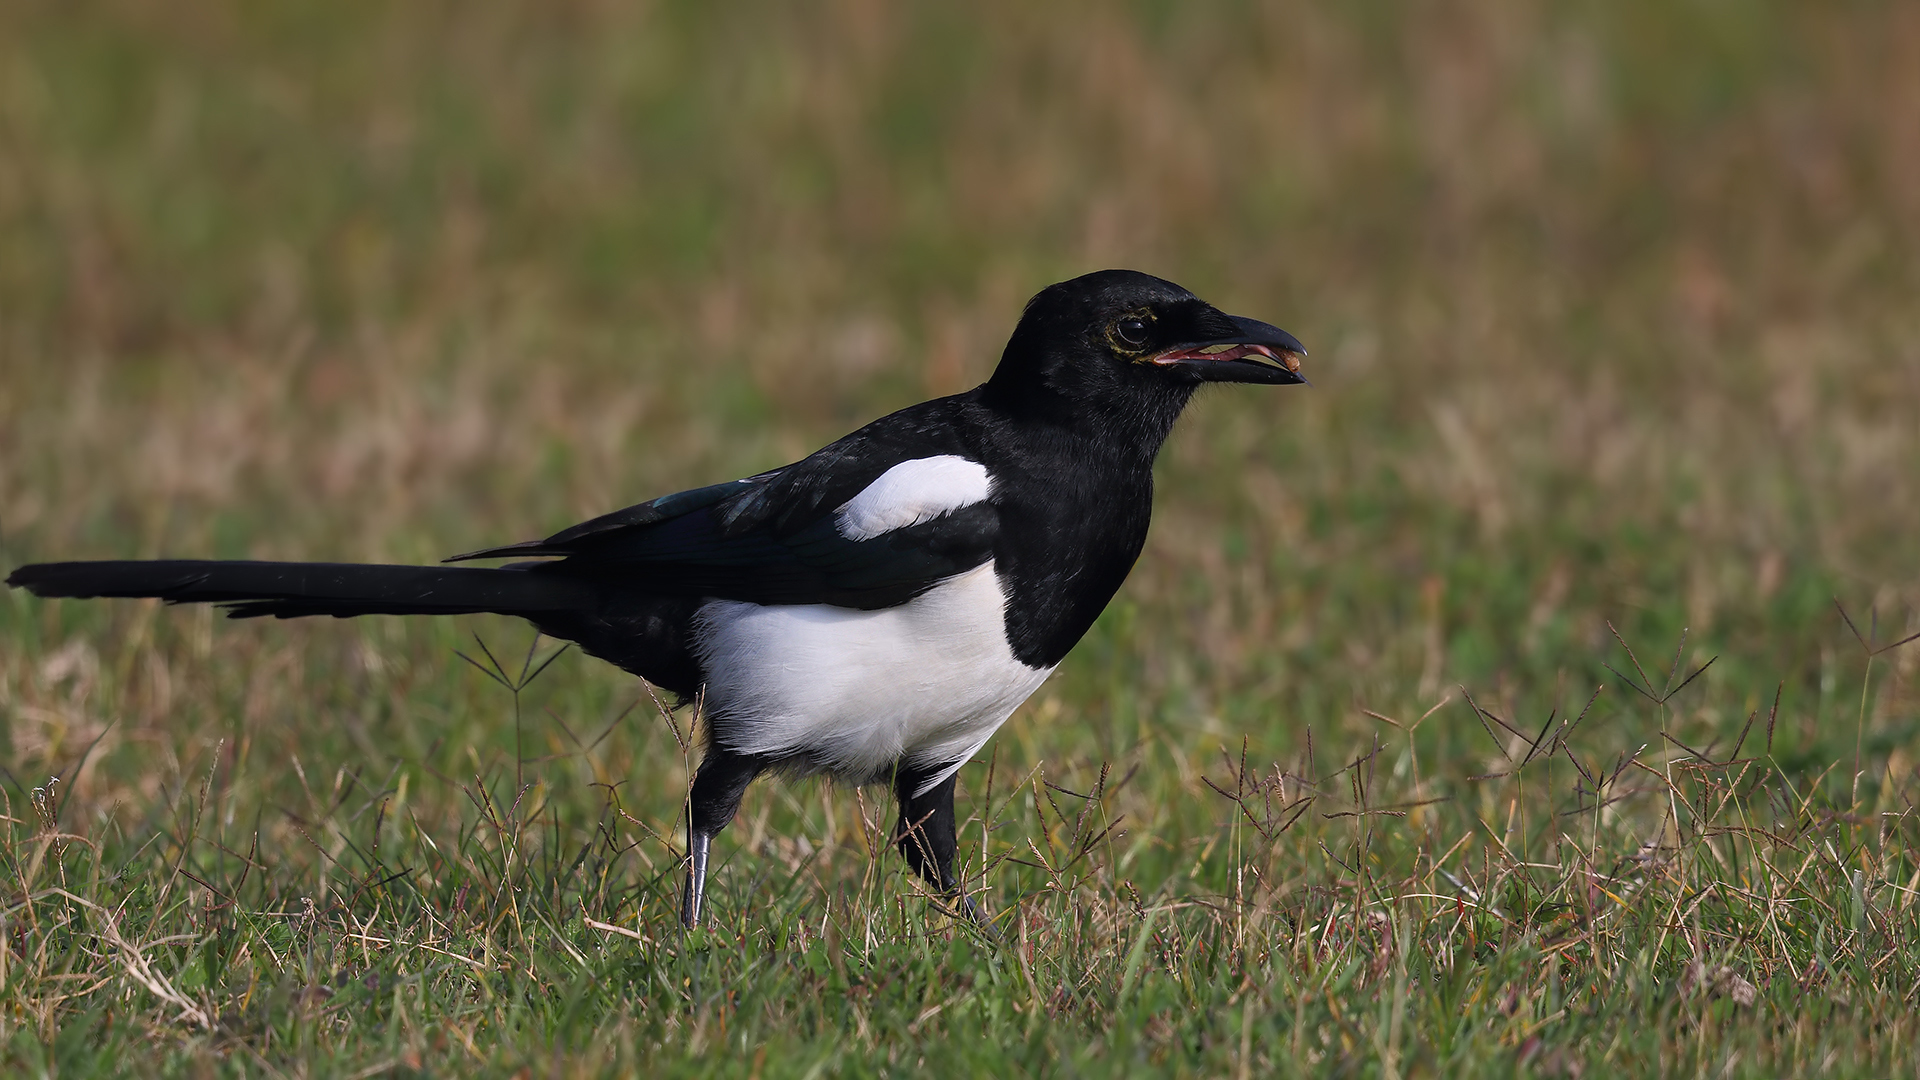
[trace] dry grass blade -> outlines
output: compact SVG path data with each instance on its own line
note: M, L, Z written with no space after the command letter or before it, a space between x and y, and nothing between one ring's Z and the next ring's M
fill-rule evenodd
M121 933L118 916L110 909L63 889L52 889L49 894L59 896L89 911L95 918L95 929L113 948L127 976L161 1001L176 1009L180 1020L206 1031L213 1031L215 1019L206 1009L183 994L150 964L141 946L130 941Z

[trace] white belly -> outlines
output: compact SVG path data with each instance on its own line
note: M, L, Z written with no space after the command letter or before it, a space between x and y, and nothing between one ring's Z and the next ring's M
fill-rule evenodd
M883 781L900 761L922 767L945 766L922 787L927 790L956 771L1045 679L1052 669L1030 668L1013 657L1004 632L1004 595L991 560L895 608L865 611L822 605L765 606L735 601L709 601L696 616L697 651L707 673L707 707L716 722L715 735L735 752L792 759L802 772L824 771L856 783Z

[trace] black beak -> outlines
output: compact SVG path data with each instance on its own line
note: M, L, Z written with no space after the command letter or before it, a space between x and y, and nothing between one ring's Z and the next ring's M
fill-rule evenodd
M1226 336L1182 344L1153 356L1151 363L1180 369L1203 381L1233 382L1281 385L1307 383L1305 377L1299 374L1300 360L1307 354L1303 345L1288 332L1260 321L1236 316L1226 316L1234 325L1234 332Z

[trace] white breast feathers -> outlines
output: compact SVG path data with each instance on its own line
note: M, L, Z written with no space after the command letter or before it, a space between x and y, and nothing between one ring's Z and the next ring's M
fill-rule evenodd
M923 785L924 792L959 768L1045 679L1051 668L1030 668L1013 657L1005 635L1003 591L991 560L895 607L867 612L824 605L762 606L738 601L709 601L697 616L697 650L707 674L707 698L716 736L740 753L784 759L790 772L827 772L854 784L886 780L896 761L938 770Z
M836 528L848 540L868 540L986 500L990 495L991 480L984 465L956 455L942 455L905 461L890 468L858 494L837 509Z

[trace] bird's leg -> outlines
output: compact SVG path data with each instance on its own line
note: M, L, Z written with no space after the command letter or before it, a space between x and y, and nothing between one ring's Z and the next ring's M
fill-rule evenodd
M933 770L902 765L896 774L895 786L901 809L901 816L894 835L895 842L913 870L954 902L971 922L991 928L970 899L961 889L953 868L957 845L954 797L957 775L952 775L921 794L914 794Z
M683 896L681 919L684 927L691 929L700 923L712 839L730 823L737 811L747 787L765 766L760 759L730 751L716 743L710 743L693 782L689 798L689 871Z

